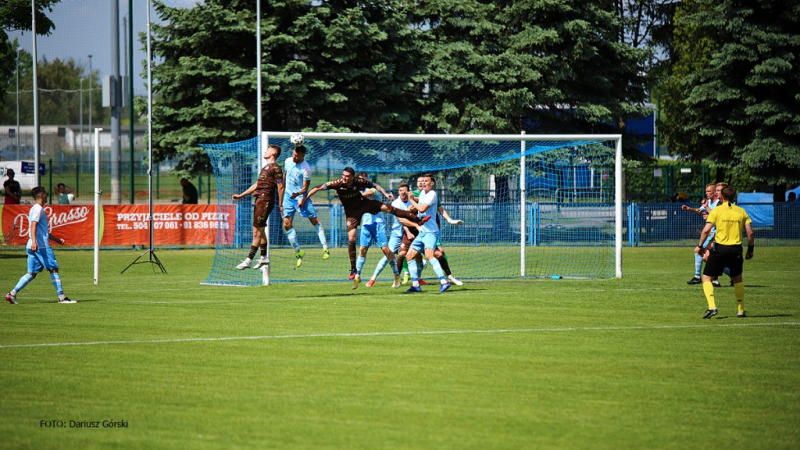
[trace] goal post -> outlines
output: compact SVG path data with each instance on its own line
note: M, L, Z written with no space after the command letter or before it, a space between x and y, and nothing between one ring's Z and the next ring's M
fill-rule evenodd
M483 279L529 277L616 278L622 277L622 218L621 135L478 135L323 133L305 132L306 159L312 169L311 187L339 178L345 166L366 172L372 180L396 196L399 183L406 183L416 190L416 178L423 173L432 172L441 206L455 219L464 220L464 225L450 225L440 217L441 243L456 278ZM332 256L323 261L319 231L298 213L293 219L293 229L301 248L306 251L302 267L296 268L294 251L285 234L278 208L273 211L268 224L270 267L265 274L255 270L235 270L235 266L246 257L252 237L252 203L244 201L233 202L230 197L253 183L261 166L261 149L270 143L282 147L281 166L292 156L291 132L267 132L247 141L229 144L203 144L216 174L219 210L234 215L233 229L218 228L217 248L208 284L256 285L268 282L346 280L350 269L344 211L334 193L324 189L311 198ZM368 280L383 252L374 245L369 250L361 277ZM388 267L378 278L379 284L392 279ZM387 230L395 219L386 213Z

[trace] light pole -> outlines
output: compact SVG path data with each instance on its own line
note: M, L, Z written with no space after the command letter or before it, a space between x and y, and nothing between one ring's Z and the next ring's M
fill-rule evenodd
M93 80L92 67L92 55L90 54L88 55L89 61L89 127L92 131L92 89L93 85L92 80Z
M17 139L17 160L20 160L20 113L19 90L19 64L21 48L19 45L17 48L16 77L16 86L17 118L16 135Z
M83 131L83 86L84 78L81 78L80 81L80 139L79 154L83 153L82 152L83 146L83 136L84 138Z

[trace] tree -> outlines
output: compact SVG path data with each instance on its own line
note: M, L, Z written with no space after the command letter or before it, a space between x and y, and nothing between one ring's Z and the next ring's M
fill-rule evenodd
M676 21L676 45L683 49L699 46L694 53L685 51L681 53L670 78L672 92L669 119L672 123L668 129L670 145L684 157L693 160L708 159L735 172L749 172L762 181L784 186L787 182L800 180L800 54L800 12L795 1L744 2L729 0L687 0L681 8L683 13Z
M9 40L6 30L32 30L31 4L30 0L6 0L0 6L0 90L0 108L6 101L6 87L15 73L16 57L16 49ZM48 35L55 27L54 23L47 17L44 11L52 11L52 6L61 0L39 0L35 2L36 10L37 35Z
M299 129L370 131L409 131L415 126L413 109L416 99L413 75L420 60L414 50L413 30L408 27L400 2L392 0L379 3L351 1L322 2L317 4L296 0L284 2L266 2L262 14L262 70L264 129L295 130ZM155 2L157 12L167 24L154 27L153 53L161 61L154 65L154 153L157 160L178 156L184 157L177 170L191 174L210 170L207 157L196 144L206 142L232 142L252 137L256 131L255 13L252 1L210 0L189 9L170 8Z

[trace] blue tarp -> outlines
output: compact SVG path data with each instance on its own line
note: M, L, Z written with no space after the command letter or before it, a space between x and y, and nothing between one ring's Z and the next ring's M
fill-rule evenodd
M737 197L737 204L746 210L752 221L752 227L770 227L774 225L773 193L739 193ZM759 205L764 203L768 205Z

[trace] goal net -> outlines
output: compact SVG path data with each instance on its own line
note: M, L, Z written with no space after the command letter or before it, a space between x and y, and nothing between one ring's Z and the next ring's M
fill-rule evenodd
M396 196L399 185L405 183L416 189L416 179L421 173L432 172L440 204L453 219L464 223L453 226L439 216L442 245L454 277L467 280L530 277L621 278L621 136L613 135L538 136L534 135L433 135L305 133L306 160L312 168L311 187L339 178L345 166L367 173L371 180ZM215 172L220 218L214 263L206 284L253 285L265 283L263 272L254 269L236 270L236 266L246 258L252 239L252 201L231 201L231 195L245 191L255 180L262 163L262 149L273 143L283 148L279 163L283 166L293 151L289 132L264 132L261 136L235 144L204 144ZM322 190L311 198L330 250L330 259L324 259L319 231L307 219L296 213L293 225L299 247L306 252L301 267L296 267L295 250L289 242L277 207L268 221L269 282L347 280L350 269L344 211L334 191ZM373 243L362 272L362 280L368 280L383 254ZM388 286L394 278L388 266L377 279L376 286ZM384 213L388 233L396 217ZM421 276L436 279L432 269L426 269ZM391 203L377 194L380 201Z

